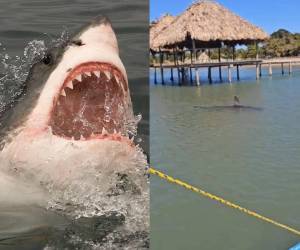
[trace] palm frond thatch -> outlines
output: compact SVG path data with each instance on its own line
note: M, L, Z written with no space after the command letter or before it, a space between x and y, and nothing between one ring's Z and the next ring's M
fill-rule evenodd
M195 41L203 44L216 42L235 43L245 44L254 41L262 41L267 39L270 37L262 29L250 23L214 1L201 0L193 4L184 12L157 32L151 35L150 36L150 48L155 49L161 47L167 47L187 45L190 46L188 41L195 40Z

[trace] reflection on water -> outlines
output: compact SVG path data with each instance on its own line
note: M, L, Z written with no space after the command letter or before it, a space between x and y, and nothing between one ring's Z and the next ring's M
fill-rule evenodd
M200 87L152 86L150 90L151 102L151 123L150 127L151 137L151 164L165 172L241 205L299 229L300 225L299 211L300 207L299 190L300 135L299 131L300 113L300 96L299 73L292 76L284 76L276 75L272 78L266 77L258 81L245 81L233 84L221 84ZM285 231L198 196L188 191L165 182L153 176L151 180L151 249L201 249L205 250L216 249L286 249L300 240L295 236ZM263 108L259 111L228 109L215 110L215 107L232 105L234 95L238 95L243 105ZM193 106L208 107L203 109Z

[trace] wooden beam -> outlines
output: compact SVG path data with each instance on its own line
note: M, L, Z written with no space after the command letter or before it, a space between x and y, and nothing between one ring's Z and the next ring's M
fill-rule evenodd
M237 79L239 82L240 78L239 65L238 66L237 64L236 69L237 75Z
M170 80L172 81L173 84L174 80L173 73L173 68L172 67L170 68L171 74Z
M176 68L177 68L178 78L178 82L180 85L180 72L177 59L177 49L176 51L174 47L173 51L174 53L174 59Z
M212 79L211 68L209 65L208 70L208 75L209 83L212 84Z
M192 68L193 67L189 67L190 73L190 83L193 84ZM193 54L191 49L190 51L190 55L191 59L190 57L191 61L191 65L193 65Z
M289 62L289 74L293 73L292 72L292 64L290 60Z
M221 83L222 81L222 68L223 67L219 66L219 79ZM218 61L221 62L221 48L218 48Z
M161 78L161 81L163 85L165 84L164 79L164 70L162 65L163 63L163 54L161 50L162 49L159 49L160 63Z
M259 64L259 77L263 76L262 75L262 66L263 65Z
M230 64L229 63L228 70L228 82L231 83L232 81L232 74L231 69L232 65Z
M232 49L232 60L235 61L235 46L233 44Z
M272 64L270 63L268 64L269 68L269 76L272 76Z
M179 71L177 65L177 55L175 49L176 48L173 48L173 52L174 64L175 68L177 68L178 77L178 81L180 81L180 80L179 77L180 79Z
M255 44L256 54L256 60L260 59L259 58L258 49L258 43L256 40Z
M197 86L200 86L200 79L199 74L199 70L196 66L195 70L196 72L196 82ZM196 55L196 50L195 41L193 38L192 42L193 46L193 50Z

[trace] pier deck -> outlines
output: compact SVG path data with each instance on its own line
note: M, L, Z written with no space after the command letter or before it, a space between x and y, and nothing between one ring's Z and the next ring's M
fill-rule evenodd
M196 70L195 71L196 84L200 85L200 74L198 69L203 68L208 68L208 79L210 83L212 83L211 68L219 68L219 77L220 81L223 81L222 72L222 67L227 67L228 70L227 79L230 84L232 81L232 68L236 67L237 80L240 80L240 67L245 66L256 66L256 79L259 79L262 75L262 66L268 66L268 74L271 75L273 74L272 66L279 65L281 66L281 73L284 74L285 72L284 66L289 66L287 71L290 75L292 72L293 64L300 64L300 58L298 59L289 60L287 57L282 59L258 59L226 61L219 61L187 63L182 63L177 62L176 64L159 64L161 65L153 64L149 67L154 69L154 81L157 85L157 70L160 69L161 79L161 83L164 84L165 83L164 76L164 70L171 70L171 81L174 82L173 70L177 70L178 78L178 83L180 84L189 81L192 85L194 82L194 78L192 74L192 69Z

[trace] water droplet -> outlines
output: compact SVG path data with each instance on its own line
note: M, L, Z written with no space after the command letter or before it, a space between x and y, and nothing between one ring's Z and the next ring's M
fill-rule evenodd
M107 114L105 115L103 120L106 122L110 122L110 118L111 119L109 115Z
M106 105L105 104L104 108L106 112L109 112L110 110L110 106Z

